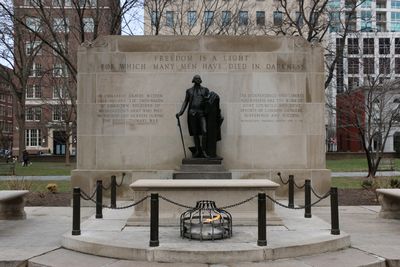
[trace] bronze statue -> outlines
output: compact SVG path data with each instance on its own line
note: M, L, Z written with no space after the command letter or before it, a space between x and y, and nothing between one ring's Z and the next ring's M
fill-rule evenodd
M220 126L221 126L223 120L219 106L219 97L216 93L208 91L208 88L201 86L202 81L200 75L195 75L192 80L194 86L186 90L186 95L180 111L175 115L178 120L178 126L180 125L179 118L185 111L186 107L189 106L188 111L188 122L189 134L194 137L195 147L190 148L194 158L217 158L216 151L216 142L221 140ZM201 137L201 143L200 140L200 135Z

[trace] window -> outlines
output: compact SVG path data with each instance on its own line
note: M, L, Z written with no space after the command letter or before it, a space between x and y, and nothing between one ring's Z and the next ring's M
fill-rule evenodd
M31 54L36 53L36 55L40 55L42 54L41 47L41 42L39 41L36 41L32 42L26 42L26 55L33 55Z
M42 5L42 1L40 0L24 0L24 5L27 6L31 6L40 7L38 6Z
M26 109L26 114L25 112L26 117L26 121L40 121L41 119L41 107L30 107Z
M230 25L231 21L231 11L222 11L222 26L226 26Z
M361 31L368 32L372 31L372 15L371 11L361 11Z
M400 32L400 12L391 12L391 31L394 32Z
M97 0L79 0L79 6L82 7L93 7L97 6Z
M32 30L34 32L41 32L41 22L40 18L28 17L26 19L26 24L30 30Z
M26 146L30 147L35 146L40 146L41 142L41 133L40 129L29 129L25 131L26 141Z
M52 120L55 121L64 121L65 119L65 115L61 106L53 106L52 116Z
M330 23L329 28L330 32L339 32L341 28L340 16L340 12L336 11L334 11L329 13L330 21Z
M398 0L392 0L391 3L391 8L396 9L400 9L400 1Z
M205 27L208 27L212 25L213 23L214 15L214 11L204 11L204 21Z
M390 52L390 38L379 38L379 54L389 54Z
M63 99L67 97L68 96L68 92L66 88L61 86L57 86L59 87L54 87L53 90L53 99Z
M349 77L348 80L348 90L356 89L359 85L359 78L357 77Z
M356 22L357 20L356 16L356 12L354 11L346 11L345 14L345 21L348 31L356 31L357 26Z
M169 27L173 27L174 25L174 12L172 11L166 11L166 26Z
M69 32L69 19L67 18L54 18L53 21L53 30L56 32L61 33L65 33Z
M386 75L390 74L390 58L379 58L379 73L382 74Z
M196 15L196 11L188 11L187 16L187 22L190 27L193 27L196 23L197 19Z
M363 66L364 70L363 73L366 74L372 74L376 73L374 71L374 58L363 58Z
M329 3L328 4L330 8L340 8L340 0L331 0L327 2Z
M239 26L244 26L248 25L248 11L239 11Z
M348 58L348 74L358 74L359 72L359 59L357 58Z
M264 26L265 24L265 12L263 11L256 11L256 24L259 26Z
M364 38L363 41L363 54L374 54L374 38Z
M151 16L151 25L154 26L155 26L159 24L159 19L158 12L156 11L152 11Z
M33 85L27 88L26 94L26 98L28 99L41 98L42 96L42 91L40 86L36 84Z
M396 56L395 61L395 74L400 74L400 58L397 58Z
M282 26L283 22L283 13L280 11L274 11L273 14L273 20L274 26Z
M395 54L400 54L400 38L395 38Z
M370 0L364 0L364 2L362 2L361 7L364 8L371 8L372 1Z
M380 32L385 32L387 31L386 16L386 12L376 12L376 21L377 31Z
M33 63L32 66L31 70L30 77L41 77L42 75L42 68L41 64L35 63Z
M352 8L356 7L357 3L357 0L345 0L345 8Z
M53 65L53 77L68 77L68 73L66 65L58 63Z
M83 18L84 32L89 33L95 32L94 31L94 22L93 18Z
M386 8L386 1L388 0L376 0L376 8Z
M358 38L348 38L348 54L357 54L359 53L359 49Z
M302 27L303 25L303 16L301 12L296 11L296 23L297 27Z
M63 7L61 6L67 7L71 7L72 5L71 0L52 0L52 5L55 7Z

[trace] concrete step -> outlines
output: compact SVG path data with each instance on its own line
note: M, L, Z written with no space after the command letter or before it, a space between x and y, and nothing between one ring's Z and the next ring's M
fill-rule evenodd
M98 266L119 267L208 267L312 267L335 267L339 266L354 267L364 266L373 267L386 267L385 259L370 254L353 248L348 249L308 256L271 261L257 262L247 262L215 264L187 263L171 263L151 262L137 261L121 260L110 258L95 256L81 253L65 249L59 249L31 259L27 262L29 267L50 267L48 266L59 267L71 266L78 267L94 267Z
M182 172L181 171L177 171L173 173L173 179L232 179L232 173L227 171L223 172L211 172L213 171L205 172L190 172L186 171Z

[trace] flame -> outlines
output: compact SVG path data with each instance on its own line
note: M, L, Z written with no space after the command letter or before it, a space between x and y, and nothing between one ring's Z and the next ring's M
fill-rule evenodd
M212 218L207 219L202 223L210 223L214 221L218 220L222 217L221 216L219 213L218 215Z

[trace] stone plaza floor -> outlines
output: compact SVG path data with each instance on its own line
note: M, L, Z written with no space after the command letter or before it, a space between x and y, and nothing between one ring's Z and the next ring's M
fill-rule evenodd
M252 267L275 266L321 266L325 267L334 266L400 266L400 221L396 220L383 219L376 217L380 207L374 206L342 206L340 210L340 227L342 231L351 235L351 247L336 251L270 261L254 262L244 262L234 261L229 263L215 264L189 263L163 263L162 259L157 262L131 261L90 255L61 248L62 235L71 231L71 221L72 209L68 207L26 207L27 219L22 221L0 221L0 266L106 266L118 267L125 266L161 267L184 266L241 267L247 266ZM330 223L330 207L315 207L313 211L313 217L318 217ZM87 220L94 212L94 208L81 208L82 221ZM137 240L146 246L149 237L144 232L142 240ZM82 231L90 227L90 219L82 225ZM267 237L278 240L279 236L272 235ZM274 240L268 241L273 245ZM116 229L121 226L115 225Z

